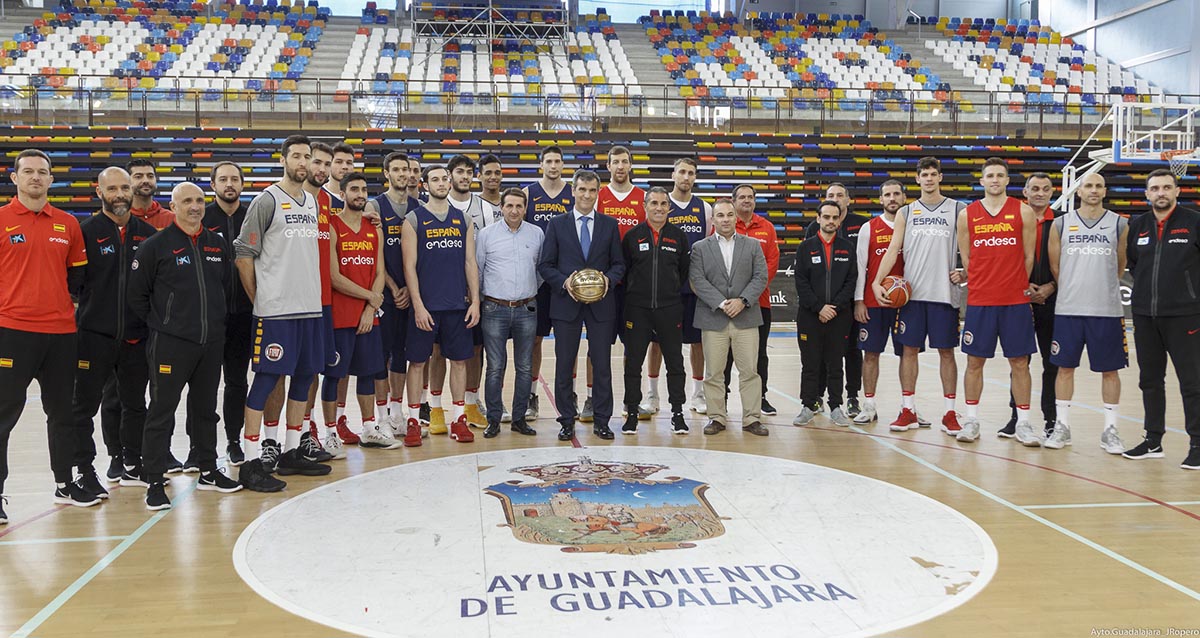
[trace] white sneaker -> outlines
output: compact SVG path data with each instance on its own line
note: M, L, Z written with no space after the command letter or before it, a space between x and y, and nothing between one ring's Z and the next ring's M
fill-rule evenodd
M974 442L979 438L980 428L980 424L977 418L969 417L961 424L961 429L955 437L958 442Z
M706 402L703 387L699 387L696 391L691 399L690 405L690 409L700 414L706 414L707 410Z
M387 427L386 431L390 431L393 438L402 438L406 431L406 425L407 419L403 419L394 414L388 413L383 417L383 422Z
M1126 448L1120 437L1116 426L1107 426L1102 433L1101 440L1101 448L1107 453L1117 455L1122 454Z
M639 406L639 413L644 412L648 412L652 414L659 412L660 408L660 397L656 394L648 394L644 397L644 401Z
M333 456L333 460L342 459L346 458L346 453L344 445L335 430L331 430L322 441L322 445L325 451Z
M848 427L853 423L841 406L832 410L830 418L834 425L842 427Z
M508 408L504 407L502 412L501 423L511 423L512 419L511 414Z
M1053 431L1042 443L1043 447L1049 449L1061 449L1071 444L1071 435L1069 426L1066 423L1056 422ZM1018 437L1020 434L1020 429L1018 424Z
M920 412L914 409L917 419L917 426L920 428L931 428L931 421L923 416Z
M867 424L877 421L878 418L876 405L874 399L866 399L862 402L859 414L852 420L856 424Z
M1018 442L1024 446L1029 447L1039 447L1042 443L1042 439L1038 432L1034 428L1028 421L1022 421L1017 423L1015 433L1015 437Z
M403 443L392 437L390 426L386 426L377 421L368 424L364 424L363 432L360 436L360 445L363 447L385 449L395 449L402 447Z

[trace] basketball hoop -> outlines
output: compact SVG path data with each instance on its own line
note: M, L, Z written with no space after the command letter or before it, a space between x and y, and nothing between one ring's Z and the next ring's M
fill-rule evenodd
M1160 157L1169 163L1170 169L1177 179L1183 178L1187 173L1188 166L1195 157L1196 149L1176 149L1161 152Z

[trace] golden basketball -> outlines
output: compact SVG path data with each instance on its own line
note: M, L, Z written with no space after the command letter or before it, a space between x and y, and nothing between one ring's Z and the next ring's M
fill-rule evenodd
M600 271L593 269L583 269L574 273L568 280L568 287L576 299L584 303L593 303L603 298L606 292L606 283L604 275Z

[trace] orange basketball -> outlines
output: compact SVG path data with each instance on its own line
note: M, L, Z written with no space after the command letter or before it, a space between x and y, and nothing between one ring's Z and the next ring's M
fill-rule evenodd
M897 308L904 306L909 300L912 292L910 283L905 278L894 276L887 276L881 283L883 289L891 305L890 307Z

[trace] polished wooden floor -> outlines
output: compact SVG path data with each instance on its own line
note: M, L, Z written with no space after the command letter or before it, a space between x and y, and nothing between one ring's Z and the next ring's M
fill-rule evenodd
M894 434L885 427L899 405L896 358L884 357L879 394L883 423L852 429L836 428L823 417L806 429L789 425L798 407L799 354L794 338L782 332L770 340L770 398L781 414L768 418L770 438L744 436L736 428L716 438L701 435L702 417L694 415L690 437L671 436L662 416L638 436L600 442L580 427L582 446L656 445L726 450L786 458L836 468L887 481L937 499L969 516L990 534L999 552L999 572L981 594L949 613L893 634L899 636L1084 636L1115 628L1200 629L1200 547L1194 541L1200 528L1200 474L1178 468L1187 450L1177 384L1168 377L1168 432L1164 440L1167 459L1134 462L1105 454L1097 445L1101 425L1099 376L1081 370L1077 377L1077 406L1073 411L1074 446L1058 451L1025 448L993 435L1007 417L1007 367L1001 358L988 364L982 410L984 433L976 444L959 444L934 429ZM230 551L243 528L265 510L326 481L291 477L287 491L276 495L193 493L194 475L170 481L176 509L158 515L144 510L142 490L116 487L109 502L88 510L53 506L43 423L36 384L8 451L12 472L7 484L9 525L0 527L0 634L22 636L170 636L177 638L247 635L297 638L337 635L334 631L292 615L261 599L236 576ZM504 435L464 446L440 436L413 450L382 451L351 449L347 460L335 462L332 480L392 465L463 453L532 445L559 446L545 387L537 438ZM1141 439L1141 411L1135 366L1124 371L1122 435L1130 446ZM936 354L923 355L917 405L931 416L941 411ZM329 542L359 543L370 552L370 538L345 538ZM188 443L177 433L173 447L181 459ZM552 370L552 348L546 347L545 370Z

